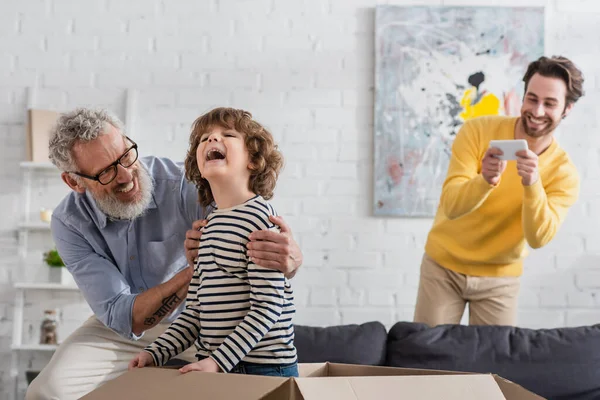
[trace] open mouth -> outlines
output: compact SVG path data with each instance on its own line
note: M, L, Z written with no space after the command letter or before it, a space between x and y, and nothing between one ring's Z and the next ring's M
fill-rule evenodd
M531 116L528 116L528 121L530 124L535 126L538 127L544 126L547 122L548 121L544 118L535 118Z
M116 197L122 200L131 199L135 197L139 193L137 184L135 180L133 180L125 184L122 184L115 188L114 193Z
M209 150L206 155L206 161L220 160L224 160L225 159L225 155L218 149L214 148Z
M128 183L117 188L117 192L124 193L129 193L134 187L134 182L132 181Z

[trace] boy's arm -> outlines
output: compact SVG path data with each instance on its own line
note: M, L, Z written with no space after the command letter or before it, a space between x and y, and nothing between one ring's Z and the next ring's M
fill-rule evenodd
M480 154L477 145L472 121L467 121L461 128L454 141L447 176L443 186L440 202L443 211L448 219L455 219L471 212L479 207L493 190L493 186L487 183L480 172L481 166Z
M565 175L557 179L550 185L546 188L544 188L540 178L537 182L529 186L524 186L524 192L522 212L522 219L524 234L528 244L533 248L539 248L547 244L554 237L567 214L569 208L574 204L577 199L579 190L579 180L577 172L573 166L569 165L570 168L565 168Z
M250 284L250 311L235 329L210 356L224 372L228 372L234 367L256 346L278 321L283 310L285 299L284 295L285 285L285 278L282 272L262 267L250 262L248 266L248 277Z
M170 326L151 344L144 349L144 350L152 355L155 365L159 366L164 364L171 358L181 353L191 346L199 335L200 329L200 320L198 310L197 290L199 286L199 276L198 267L196 267L187 292L186 304L186 308Z

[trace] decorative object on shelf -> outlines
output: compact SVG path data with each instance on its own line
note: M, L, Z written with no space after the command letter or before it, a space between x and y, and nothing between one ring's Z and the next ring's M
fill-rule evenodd
M40 340L40 344L58 344L57 337L57 322L58 318L55 310L44 310L44 318L41 325Z
M61 258L56 249L54 249L44 253L44 260L49 266L54 267L64 267L65 265Z
M48 162L48 145L51 129L61 114L59 112L51 110L33 109L29 109L27 115L27 128L26 142L27 160L34 162Z
M76 286L76 284L71 273L67 269L56 249L52 249L44 254L44 261L51 267L50 274L50 281L53 282L68 286Z
M51 222L51 219L53 210L51 209L41 208L40 211L40 220L47 223Z

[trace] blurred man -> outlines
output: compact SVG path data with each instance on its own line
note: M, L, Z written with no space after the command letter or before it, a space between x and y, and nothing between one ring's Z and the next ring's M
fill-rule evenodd
M477 325L515 325L518 297L523 260L527 253L526 244L533 248L539 248L545 245L555 236L569 209L578 197L579 179L575 166L553 137L555 130L583 94L583 77L581 71L566 57L542 57L530 64L524 76L525 94L520 117L491 116L472 119L464 124L454 140L447 176L442 191L439 208L427 241L423 258L414 320L433 326L440 324L458 324L469 302L469 323ZM517 153L518 160L509 162L498 159L503 151L489 147L490 140L526 139L529 149Z

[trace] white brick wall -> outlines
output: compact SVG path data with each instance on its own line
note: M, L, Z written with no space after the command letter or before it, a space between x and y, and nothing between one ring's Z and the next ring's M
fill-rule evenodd
M322 325L380 320L388 325L412 316L422 248L432 220L424 219L372 218L373 55L374 6L378 3L405 5L494 5L547 6L547 54L564 53L581 65L587 78L586 95L565 123L560 139L576 163L583 178L581 196L556 239L546 248L533 252L526 263L518 324L530 327L548 327L597 323L600 318L600 270L598 190L600 178L597 106L600 50L589 44L599 37L600 2L593 0L523 0L513 1L455 0L351 0L256 1L130 0L19 0L0 3L0 175L0 251L0 359L8 360L12 315L11 267L17 258L15 227L19 220L20 178L17 163L25 158L24 122L27 87L38 86L37 106L67 109L82 105L108 106L123 116L126 88L138 88L139 98L136 131L130 133L138 139L142 152L183 159L189 126L196 117L214 105L232 105L248 108L275 133L288 163L273 203L289 222L305 252L305 266L294 281L298 306L297 323ZM6 388L8 365L0 362L0 388ZM26 365L43 365L45 354L27 358ZM0 389L2 399L8 389Z

